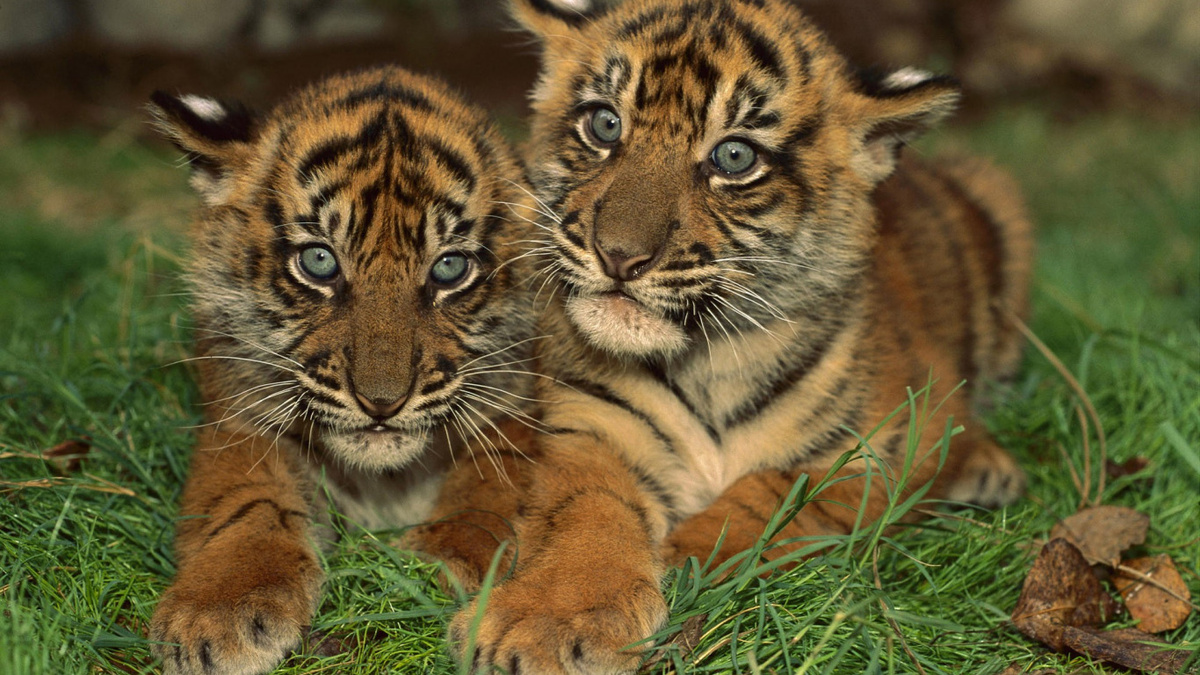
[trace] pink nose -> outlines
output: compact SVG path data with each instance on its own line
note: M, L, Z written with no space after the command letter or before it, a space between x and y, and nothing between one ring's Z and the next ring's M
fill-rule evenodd
M403 396L398 399L390 401L386 399L374 399L368 398L360 393L356 392L355 396L362 409L369 415L378 421L383 421L393 416L402 408L408 397L407 395Z
M649 264L654 256L652 254L628 255L621 250L615 249L608 251L597 240L595 249L603 265L605 274L614 279L622 281L632 281L649 268Z

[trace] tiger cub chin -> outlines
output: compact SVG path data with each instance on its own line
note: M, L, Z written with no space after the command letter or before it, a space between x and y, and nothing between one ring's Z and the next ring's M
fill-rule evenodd
M188 274L193 298L197 367L207 423L198 434L176 534L178 574L157 605L150 632L166 673L259 673L273 668L299 641L316 607L323 576L311 541L328 493L348 520L367 527L401 527L429 518L453 453L465 458L465 439L491 433L493 448L502 435L496 413L518 410L522 343L530 332L528 295L520 290L520 209L527 199L518 165L487 117L439 82L391 67L330 78L301 90L264 116L202 96L155 94L151 108L161 131L186 153L202 203L194 221ZM439 508L452 510L462 495L448 494ZM495 486L484 485L464 497L479 497Z
M482 673L496 665L512 673L631 673L667 611L659 586L662 569L691 555L706 561L723 535L717 563L752 545L799 475L839 478L780 532L779 539L848 532L860 516L869 523L886 510L887 488L906 471L910 416L903 413L870 432L932 378L930 413L908 476L905 494L927 485L927 497L996 506L1011 502L1023 491L1023 473L970 413L983 381L1010 376L1019 360L1020 338L1005 316L1026 311L1032 233L1011 180L980 160L925 162L904 151L904 143L951 113L961 96L955 82L910 68L866 77L856 72L798 10L782 0L633 0L591 8L586 0L511 0L512 13L542 42L542 72L532 93L533 114L527 160L531 182L549 211L543 245L555 251L548 269L558 289L540 330L556 337L538 346L538 400L548 400L544 423L555 429L534 472L516 574L492 593L476 630L477 604L455 618L450 637L463 646L473 637L476 651L463 657ZM939 440L951 420L961 426L939 473ZM862 437L886 467L868 483ZM856 459L836 471L838 457L857 450ZM773 558L800 545L771 549Z

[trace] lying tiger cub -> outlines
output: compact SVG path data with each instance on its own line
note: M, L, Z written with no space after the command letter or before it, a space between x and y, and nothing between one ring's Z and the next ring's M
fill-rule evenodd
M329 79L300 91L263 117L199 96L154 95L152 110L162 131L186 153L202 203L194 224L188 273L194 298L197 363L208 425L199 432L176 535L178 575L157 606L150 632L166 673L260 673L273 668L298 642L315 609L323 576L311 540L312 527L327 510L318 496L330 493L342 514L367 527L398 527L428 519L453 451L486 431L499 438L495 413L515 411L522 391L520 344L531 330L529 294L520 289L523 223L509 208L525 204L521 173L505 143L483 114L440 83L392 67ZM494 506L512 498L512 490L466 463L438 510L453 514L460 498ZM426 539L453 548L453 531Z
M1005 314L1026 311L1032 234L1012 180L979 160L925 162L903 151L904 143L951 113L961 97L955 82L908 68L877 76L858 75L801 12L781 0L633 0L592 10L586 1L511 0L512 13L543 44L542 72L534 90L528 161L531 179L549 213L544 245L555 253L544 272L557 290L539 331L555 336L538 345L539 399L550 401L544 421L555 433L546 439L520 531L521 561L513 576L492 593L476 629L477 602L455 617L450 636L460 649L474 640L476 651L463 657L482 673L497 665L510 673L626 673L635 670L642 652L633 645L660 627L667 611L659 586L664 566L693 555L705 560L725 530L719 561L752 545L798 476L826 477L837 461L933 375L930 401L946 400L926 422L907 488L929 485L928 497L997 506L1012 502L1023 490L1023 473L969 412L982 382L1014 373L1021 340ZM889 502L883 479L866 483L864 452L780 533L780 538L849 531L858 517L877 519ZM910 417L903 413L872 434L869 445L895 476L905 469ZM939 438L950 419L962 426L939 473Z

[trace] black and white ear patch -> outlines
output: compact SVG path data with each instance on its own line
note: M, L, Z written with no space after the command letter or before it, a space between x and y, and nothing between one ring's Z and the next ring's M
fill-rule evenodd
M894 71L886 71L874 68L858 70L857 77L862 93L875 98L888 98L907 94L928 87L947 87L958 88L958 83L954 78L935 74L914 67L904 67Z
M905 67L892 73L884 78L881 84L886 89L904 91L921 85L935 77L932 73L915 68L909 67Z
M543 15L551 17L573 26L583 23L601 13L605 8L602 3L598 7L598 3L593 0L525 0L534 11Z
M176 127L177 134L171 134L184 141L186 136L194 136L199 140L216 143L237 142L249 142L253 137L256 127L256 120L249 110L241 104L220 102L215 99L190 94L177 97L157 90L151 96L152 103L158 108L157 114L168 127Z
M228 116L228 112L222 104L214 99L188 94L179 98L180 103L191 109L193 113L200 117L212 122L220 122Z
M863 137L862 152L857 155L855 162L856 172L873 182L878 182L890 174L896 167L901 147L906 143L952 113L960 100L961 91L954 78L936 75L914 68L903 68L889 72L872 70L858 72L858 85L863 98L858 99L858 111Z
M184 152L192 171L191 183L205 202L211 205L222 203L230 193L232 167L238 166L253 147L252 141L259 132L259 121L244 105L224 103L211 98L193 95L176 96L159 91L152 93L150 109L159 130L177 147Z

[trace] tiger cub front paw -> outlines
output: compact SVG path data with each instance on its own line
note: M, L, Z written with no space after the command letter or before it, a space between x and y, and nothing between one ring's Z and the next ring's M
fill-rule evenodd
M619 586L596 586L552 574L531 574L517 577L495 589L487 600L481 617L478 598L460 611L451 622L450 641L459 659L470 664L470 673L506 672L512 675L619 675L635 672L643 660L647 645L641 642L653 634L667 619L667 606L655 579L626 577ZM472 653L467 653L468 646L474 632Z
M150 636L156 643L153 647L166 675L220 674L225 675L265 673L270 670L298 645L316 607L322 576L316 557L311 550L298 549L290 551L259 550L252 559L200 555L190 560L161 598L152 618Z

